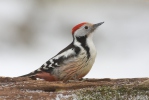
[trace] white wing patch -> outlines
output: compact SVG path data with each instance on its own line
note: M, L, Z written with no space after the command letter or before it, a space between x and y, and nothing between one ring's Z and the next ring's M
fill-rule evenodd
M55 63L56 66L59 66L58 63Z
M50 59L51 64L55 63L53 61L53 59Z
M47 70L49 69L45 66L44 65L43 69Z
M54 68L52 65L52 62L48 67L51 68L49 67Z
M54 58L54 59L58 59L63 56L63 57L67 57L66 58L71 55L74 55L75 53L73 49L70 49L60 54L55 57Z

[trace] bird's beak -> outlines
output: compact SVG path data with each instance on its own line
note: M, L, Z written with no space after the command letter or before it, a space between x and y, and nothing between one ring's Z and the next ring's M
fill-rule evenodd
M93 28L94 30L99 26L103 24L105 22L99 22L101 23L93 24Z

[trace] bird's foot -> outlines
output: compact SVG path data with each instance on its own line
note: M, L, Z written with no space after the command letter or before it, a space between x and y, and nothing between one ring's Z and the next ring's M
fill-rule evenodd
M78 78L80 79L68 80L67 79L66 83L74 83L79 82L77 83L82 82L86 81L82 78Z

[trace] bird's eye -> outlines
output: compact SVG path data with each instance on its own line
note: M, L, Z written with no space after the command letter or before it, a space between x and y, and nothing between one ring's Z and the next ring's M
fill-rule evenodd
M83 27L86 29L88 29L88 26Z

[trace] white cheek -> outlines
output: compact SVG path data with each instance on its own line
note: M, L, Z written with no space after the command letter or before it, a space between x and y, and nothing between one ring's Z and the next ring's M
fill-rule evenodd
M79 29L75 31L74 35L77 37L81 36L85 36L86 34L85 30L81 29Z

